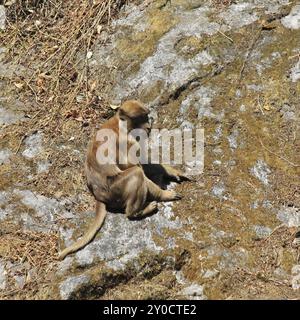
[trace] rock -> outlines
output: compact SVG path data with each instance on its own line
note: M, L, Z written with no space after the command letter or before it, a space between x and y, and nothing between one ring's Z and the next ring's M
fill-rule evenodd
M299 290L300 288L300 265L294 265L292 269L292 288L295 290Z
M63 300L64 299L70 299L78 287L82 285L87 284L89 280L89 277L85 275L80 275L78 276L70 277L63 281L60 286L60 294Z
M26 281L25 276L20 276L16 275L13 277L16 283L17 288L22 289L24 288L25 282Z
M196 284L192 284L190 285L179 292L179 295L182 295L187 297L188 299L193 300L205 300L207 299L203 292L203 286Z
M4 150L0 150L0 165L4 164L9 163L10 159L9 161L11 154L12 156L12 152L8 149L2 149Z
M57 267L57 272L58 276L62 276L66 274L66 273L71 267L74 261L74 257L68 256L63 261L59 262L58 266Z
M121 214L109 214L99 236L90 244L76 254L76 263L82 267L91 265L98 261L102 261L106 262L108 267L116 270L125 268L126 264L139 256L143 251L148 250L156 253L161 251L162 247L159 246L154 242L153 237L156 233L159 236L163 237L163 232L166 228L171 229L178 229L182 225L178 219L172 220L172 208L167 204L165 208L158 214L141 221L131 221L127 219Z
M223 198L223 195L226 190L224 185L222 182L216 185L212 188L212 194L217 197L219 198Z
M295 107L290 105L286 103L285 103L280 110L280 114L281 114L284 120L289 121L296 121L297 119L296 113L296 109Z
M57 218L57 216L65 218L72 218L73 214L66 210L65 206L68 204L68 200L63 200L59 201L40 195L29 190L17 190L17 189L12 192L20 198L20 202L27 207L34 210L34 215L24 214L21 215L21 219L26 226L30 229L37 230L41 230L45 231L55 227L55 221ZM34 223L35 219L39 219L42 224L40 224L40 227Z
M207 87L201 86L201 87L197 89L191 94L183 101L179 110L179 111L183 116L187 114L191 111L192 108L195 108L198 112L198 118L200 119L204 117L220 119L222 118L222 115L218 115L214 114L210 104L217 92L216 91L212 89Z
M255 230L256 236L259 238L257 239L262 239L267 237L267 236L271 234L272 230L268 227L263 226L259 225L255 225L254 227L253 225L254 232Z
M290 75L292 82L297 82L300 78L300 60L298 60L298 62L293 66L291 70Z
M143 250L147 249L153 251L159 251L163 248L157 246L153 240L152 233L149 229L150 225L146 227L148 223L145 221L130 221L124 218L124 216L119 214L120 215L109 215L106 220L104 226L101 231L100 237L87 246L76 254L76 262L82 267L90 265L97 260L106 261L110 267L123 269L127 262L137 257ZM123 230L127 230L124 233Z
M228 139L229 145L231 149L237 149L238 145L238 141L237 141L239 136L239 132L237 128L235 128L232 133L228 136Z
M128 3L130 4L126 5L123 9L124 13L124 17L120 17L120 18L112 22L112 26L116 27L132 27L135 31L140 32L144 32L149 25L148 21L144 19L143 18L143 10L140 9L142 8L138 8L133 4Z
M257 15L253 10L255 6L252 4L244 2L245 3L234 4L230 5L228 9L224 12L223 12L218 16L224 20L226 24L232 28L240 28L244 26L252 23L258 19Z
M213 164L219 166L223 163L219 160L214 160Z
M294 6L291 11L290 14L285 17L281 19L281 23L287 28L292 29L299 29L300 27L300 6L299 4L295 6Z
M283 222L286 226L291 227L299 227L300 225L300 209L296 207L281 207L278 212L277 215L278 219Z
M49 161L45 160L38 162L37 167L37 172L38 174L42 173L46 173L48 172L51 165L51 163Z
M253 168L251 168L250 172L260 181L265 185L267 186L269 183L269 179L268 177L271 172L271 171L267 165L262 159L258 160L257 161Z
M0 290L4 290L6 287L7 276L7 272L5 268L4 264L1 260L0 258Z
M0 221L4 220L12 214L15 210L15 208L13 204L9 203L10 197L10 193L5 192L1 191L3 192L0 191Z
M250 90L257 92L261 92L263 89L261 85L253 84L249 84L248 86L247 84L247 89Z
M0 5L0 30L3 30L1 31L5 30L5 26L6 22L5 24L6 16L5 7L2 5Z
M15 112L6 108L2 107L0 103L0 126L3 125L8 125L16 122L22 119L23 119L23 114L18 112Z
M39 132L37 132L33 134L25 139L25 144L26 148L25 149L22 153L23 156L29 159L31 159L37 156L42 150L42 134Z
M205 34L211 35L217 32L219 25L214 22L210 22L207 16L210 10L206 7L201 7L191 11L183 11L177 17L180 21L168 32L159 39L155 52L141 63L139 70L136 74L129 77L125 82L123 81L115 87L113 99L120 99L124 97L130 96L137 88L139 92L155 86L158 82L163 81L166 88L169 87L173 90L182 85L193 76L197 74L197 70L202 66L210 64L214 62L213 58L205 50L200 52L190 59L184 59L178 55L175 48L175 44L182 38L196 35L200 37ZM107 52L103 52L99 51L100 55L96 60L103 61L102 55L107 56ZM138 21L145 21L142 18L136 17ZM171 72L167 66L173 65ZM120 34L117 31L115 38Z
M213 137L214 141L218 141L222 136L223 132L222 125L218 125L215 130L215 133Z
M204 274L203 273L203 278L206 279L212 278L218 275L219 273L219 271L214 269L215 270L206 270Z

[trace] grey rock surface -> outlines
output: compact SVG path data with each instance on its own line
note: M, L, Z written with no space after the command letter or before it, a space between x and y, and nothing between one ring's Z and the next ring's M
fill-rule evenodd
M5 7L2 5L0 5L0 30L5 30L6 23L5 19L6 21L6 14Z
M161 7L161 1L125 5L108 30L101 31L97 37L88 57L91 76L110 75L103 94L114 105L127 98L138 98L149 106L156 123L160 128L205 128L205 164L203 174L195 176L194 181L172 186L185 197L179 202L160 204L157 214L138 221L130 221L121 213L108 213L104 225L93 241L83 249L60 262L54 261L49 267L54 268L45 290L42 285L38 286L36 297L63 299L127 298L128 291L135 297L201 299L293 297L299 288L299 267L294 250L284 237L300 225L300 215L297 189L296 172L299 162L296 152L296 131L299 114L299 21L300 8L296 1L247 0L216 7L213 2L171 0ZM9 135L3 136L0 147L0 231L10 232L11 223L23 231L41 233L46 237L55 232L60 250L71 244L82 236L93 219L92 200L85 188L81 171L70 168L68 159L75 159L82 169L86 146L77 142L75 137L88 129L84 127L66 137L62 133L59 145L53 145L41 128L27 134L21 142L18 152L14 151L20 141L11 148ZM9 97L3 90L0 94L0 135L21 124L25 119L27 105L17 102L19 97ZM8 279L12 278L18 289L26 288L26 280L20 270L27 267L25 260L18 265L0 260L0 291L7 290ZM16 72L23 72L22 66L4 63L5 48L0 48L0 87ZM49 150L64 159L63 163L48 160ZM271 264L265 273L265 259L274 261L273 252L279 265ZM184 163L183 170L191 172L192 163ZM63 186L68 182L70 187L67 195L63 193ZM78 95L76 101L83 104L85 95ZM285 229L282 233L275 232L281 223ZM276 280L290 285L275 286ZM0 7L0 29L4 22ZM86 51L78 55L86 58ZM252 275L263 274L264 279ZM59 169L59 178L53 174Z

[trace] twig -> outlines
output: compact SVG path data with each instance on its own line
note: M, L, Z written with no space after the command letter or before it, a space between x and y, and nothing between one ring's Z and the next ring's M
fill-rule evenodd
M40 110L32 116L31 120L35 119L41 112L43 110Z
M222 31L218 30L218 32L232 43L234 43L233 39L228 36L224 33Z
M22 136L24 137L22 137L16 150L15 153L16 155L18 153L23 142L27 136L26 134L24 135Z
M262 28L260 28L258 32L256 37L254 37L248 49L244 60L241 68L239 77L238 81L238 85L240 85L240 84L247 62L248 59L253 50L256 43L260 37L262 30Z
M270 239L271 236L278 230L283 227L286 227L284 226L286 225L282 224L278 226L273 229L273 230L266 238L262 239L262 242L266 242L269 238Z
M36 92L30 84L28 80L27 82L24 78L24 81L28 87L32 92L34 94L36 103L39 105L38 96Z
M259 107L262 113L263 116L264 114L261 104L260 97L259 95L258 97L258 101L257 99Z
M288 57L289 60L296 58L300 59L300 52L295 55Z
M260 143L264 149L265 149L272 154L285 161L291 165L295 167L300 167L300 165L298 164L296 164L287 159L282 156L278 154L277 154L269 149L262 143L261 139L259 139Z

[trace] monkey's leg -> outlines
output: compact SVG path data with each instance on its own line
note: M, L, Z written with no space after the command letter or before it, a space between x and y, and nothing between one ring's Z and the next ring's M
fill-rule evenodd
M142 210L135 212L135 207L128 203L125 210L126 216L127 217L130 219L139 217L140 218L141 218L157 211L157 203L156 201L152 201Z
M186 181L190 181L191 179L183 174L181 171L181 170L176 169L168 165L164 164L160 165L163 167L167 175L168 176L173 179L177 181L177 182Z
M122 198L125 208L125 213L127 217L135 217L143 215L149 213L152 208L153 204L144 212L145 206L146 208L148 190L145 181L145 177L143 171L140 167L132 167L123 171L118 177L118 178L111 187L111 189L116 198ZM154 207L152 211L155 209Z
M151 201L153 202L150 202L142 212L142 215L146 215L150 214L155 211L157 210L158 206L157 202L155 201Z
M157 210L157 202L153 201L146 205L147 201L148 192L148 188L146 178L141 168L137 168L131 172L127 178L127 189L131 191L127 198L125 211L126 217L130 218L134 218L146 216L153 212Z
M182 198L176 191L172 190L164 190L162 189L157 185L149 179L146 177L145 176L145 181L147 185L149 195L151 199L158 201L167 201L178 200Z
M150 211L155 209L155 202L149 206L145 206L148 201L166 201L177 200L181 198L175 191L163 190L149 179L145 176L143 170L139 167L132 167L122 172L114 183L111 188L116 197L122 197L125 205L125 213L127 217L133 217L142 216L149 213Z

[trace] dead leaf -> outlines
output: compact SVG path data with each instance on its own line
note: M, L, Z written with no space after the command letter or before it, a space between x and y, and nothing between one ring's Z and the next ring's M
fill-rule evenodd
M51 95L47 101L48 102L54 101L53 100L55 96L53 94L52 97Z
M97 33L100 34L102 29L102 25L98 25L97 28Z
M76 96L76 100L78 103L82 103L83 102L85 98L84 94L80 94Z
M39 77L36 82L37 86L39 87L43 87L45 80L44 82L44 78L40 77Z
M55 192L54 196L56 196L54 197L58 199L62 197L63 193L62 191L58 191L56 192Z
M75 119L80 118L79 113L79 111L77 110L72 109L68 111L63 115L67 118L73 118Z
M9 6L13 5L16 1L17 0L7 0L9 1L5 1L4 4L5 6Z
M96 79L95 81L92 82L90 86L90 90L91 92L95 90L97 83Z
M42 22L40 20L36 20L35 23L36 28L37 27L41 26Z
M15 82L14 85L19 89L23 88L24 84L25 83L19 83Z
M88 51L86 57L88 59L92 58L93 54L93 52L92 51Z

